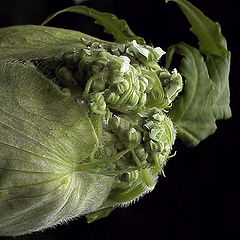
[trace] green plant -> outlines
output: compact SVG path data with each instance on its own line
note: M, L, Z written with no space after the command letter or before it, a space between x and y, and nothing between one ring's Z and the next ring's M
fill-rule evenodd
M71 7L57 13L46 20L44 24L60 13L69 11L84 14L96 19L96 23L103 25L106 31L114 36L115 42L104 41L76 31L43 26L14 26L0 29L0 188L0 235L5 236L17 236L44 229L69 220L78 216L86 215L89 222L109 215L112 210L119 206L125 206L152 190L156 184L159 174L164 174L163 169L171 154L176 135L188 146L194 146L211 134L216 130L215 120L230 118L228 77L230 65L230 53L227 49L226 42L221 33L219 24L213 22L187 1L183 0L171 0L178 4L192 26L192 30L199 40L199 50L183 42L169 47L166 56L166 67L160 67L158 62L164 52L160 47L155 48L145 44L144 39L135 35L124 20L119 20L113 14L102 13L84 6ZM174 53L183 56L180 68L181 76L176 69L169 71ZM183 87L183 93L177 97Z

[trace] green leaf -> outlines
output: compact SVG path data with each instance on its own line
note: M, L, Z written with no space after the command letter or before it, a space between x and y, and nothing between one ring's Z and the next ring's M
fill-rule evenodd
M23 25L21 26L13 26L4 28L0 28L0 61L4 60L23 59L34 59L54 56L56 55L60 55L68 51L72 51L80 48L85 47L85 41L86 39L95 41L100 42L104 42L99 39L90 36L77 31L69 30L58 28L42 26L28 25Z
M174 54L180 54L183 58L180 67L180 72L185 78L183 93L174 103L169 113L175 123L178 130L178 136L187 146L195 146L200 142L216 131L216 120L231 118L229 82L230 60L230 53L227 49L226 41L221 33L219 24L214 22L208 18L199 10L187 1L183 0L169 0L177 3L191 24L193 33L199 38L199 50L184 43L179 43L168 48L166 59L166 68L169 68ZM205 54L204 58L200 53Z
M91 8L84 6L74 6L62 10L57 12L49 17L41 24L44 25L52 19L58 15L65 12L70 12L82 14L93 18L97 21L94 22L100 25L101 25L105 28L105 32L110 34L114 37L117 42L123 42L135 40L140 44L145 44L145 40L141 37L136 36L132 31L125 20L119 19L118 19L116 15L109 13L101 12Z
M184 57L181 63L180 70L181 74L185 77L184 92L173 105L173 106L169 113L170 116L173 120L178 131L178 137L182 139L185 144L189 146L196 146L199 142L215 132L216 128L215 121L219 119L226 119L231 117L231 111L229 105L229 94L228 79L230 58L222 58L215 56L208 57L206 63L203 57L196 48L194 48L184 43L180 43L171 47L169 50L169 54L177 53Z
M221 32L221 28L219 24L219 23L214 22L203 14L203 13L189 2L185 0L166 0L166 2L172 1L177 3L188 20L192 27L190 30L196 35L199 41L199 43L200 51L206 55L210 54L220 56L229 55L227 48L226 40L225 39Z
M104 202L109 193L113 181L112 177L101 175L91 174L86 171L77 170L82 163L87 161L89 156L93 152L98 141L93 127L83 107L74 101L69 94L65 94L33 67L15 62L13 63L0 63L0 236L14 236L21 235L61 223L79 215L83 215L97 210L100 205Z

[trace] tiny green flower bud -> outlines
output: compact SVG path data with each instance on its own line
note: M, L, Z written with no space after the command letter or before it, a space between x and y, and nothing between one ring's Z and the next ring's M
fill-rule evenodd
M136 148L135 151L137 156L141 162L146 161L148 157L148 154L142 146L140 146Z
M155 141L159 141L160 135L161 135L160 132L161 134L161 129L157 128L152 128L150 132L149 133L150 140L151 139Z
M161 152L166 149L164 148L166 147L163 141L156 141L158 142L151 140L149 142L150 147L153 152Z
M160 122L164 120L164 115L159 115L161 114L157 113L152 116L152 117L156 120Z
M97 93L93 95L90 98L90 106L92 111L97 114L101 114L101 115L106 113L106 105L103 95L101 93Z
M129 71L130 67L130 59L126 56L121 56L120 55L119 60L122 60L118 62L121 63L120 72L124 73Z
M136 92L137 91L133 91L131 95L128 100L128 103L132 106L138 105L137 104L139 100L139 97Z
M106 101L106 102L113 105L117 103L117 102L120 98L120 96L113 92L112 92L107 96Z
M98 92L103 91L106 87L106 82L104 77L100 77L96 79L95 79L92 84L93 93L94 92Z
M118 116L114 115L111 119L110 117L109 123L109 127L113 129L117 129L121 127L121 118Z
M119 93L119 94L123 94L125 92L129 89L129 83L126 79L122 79L122 81L117 84L117 89Z
M140 89L141 92L145 92L147 88L148 84L148 79L144 77L140 77L139 81Z
M141 105L145 105L145 104L147 100L147 94L145 93L140 93L139 100L138 104Z
M131 128L128 134L128 138L129 142L133 143L137 143L141 141L141 132L136 130L135 128Z

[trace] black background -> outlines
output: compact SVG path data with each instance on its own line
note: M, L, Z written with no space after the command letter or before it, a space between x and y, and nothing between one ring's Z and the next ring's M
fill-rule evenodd
M87 224L84 217L64 225L43 232L16 238L18 240L42 239L51 240L76 239L139 239L139 240L152 238L165 240L172 239L186 240L211 239L223 239L234 240L240 239L240 223L240 217L239 206L240 202L238 177L239 173L239 119L239 93L240 88L239 79L239 28L240 22L238 1L232 0L192 0L191 2L202 10L207 16L221 24L223 34L227 38L229 49L232 53L232 61L230 78L231 104L233 116L230 120L217 122L218 129L216 133L196 147L191 149L184 146L178 140L175 147L177 154L174 158L170 159L165 170L167 177L161 177L154 191L143 198L135 204L127 208L115 210L108 218L102 219L91 224ZM147 41L155 46L159 46L166 50L168 46L183 40L188 43L197 46L197 40L189 31L189 24L175 3L164 4L164 0L131 1L123 0L94 0L83 3L102 11L109 11L126 20L136 35L144 37ZM0 0L0 27L23 24L39 24L49 15L63 8L68 7L74 4L72 0ZM49 25L77 30L103 38L111 40L110 36L102 33L102 28L93 24L93 20L74 14L65 13L53 20ZM0 237L1 240L13 238Z

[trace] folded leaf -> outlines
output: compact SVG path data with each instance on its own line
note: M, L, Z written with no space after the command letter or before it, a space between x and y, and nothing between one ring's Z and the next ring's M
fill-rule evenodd
M97 21L94 22L100 25L101 25L105 28L105 32L110 34L114 37L117 42L123 42L135 40L140 44L145 44L145 40L141 37L136 36L132 31L125 20L122 20L118 19L116 15L109 13L101 12L91 8L84 6L74 6L62 10L57 12L49 17L41 24L44 25L52 19L58 15L65 12L70 12L82 14L93 18Z
M58 28L42 26L28 25L24 25L20 26L16 26L1 28L0 31L0 61L4 60L23 59L34 59L54 56L56 55L60 55L68 51L73 51L73 50L82 48L85 44L86 40L91 40L99 42L104 42L99 39L90 36L80 32Z
M229 66L229 60L219 61L219 64L215 65L216 58L210 58L206 64L203 57L198 50L184 43L180 43L171 47L169 51L179 54L184 57L181 63L180 72L185 77L184 92L173 105L173 107L170 111L169 114L173 119L178 131L178 137L182 139L184 143L190 146L195 146L202 140L214 133L217 128L215 122L218 119L228 119L231 115L231 111L229 105L229 99L228 82L226 76L228 76Z
M216 128L216 120L231 118L229 82L230 60L230 53L227 49L225 38L222 36L219 25L208 18L199 10L187 1L183 0L169 0L177 3L185 14L192 26L192 30L199 40L199 44L200 50L196 49L184 43L180 43L169 47L166 59L166 68L169 68L174 54L180 54L183 58L180 67L180 72L185 78L183 93L173 104L169 114L173 119L178 130L178 136L187 146L196 146L199 142L215 132ZM202 54L206 55L204 58Z
M177 3L181 9L188 20L192 27L190 30L196 35L199 41L199 43L200 51L205 54L209 54L221 56L230 54L229 53L227 49L226 42L226 41L224 37L221 32L221 28L219 24L214 22L206 16L198 9L189 2L185 0L167 0L166 2L172 1Z

